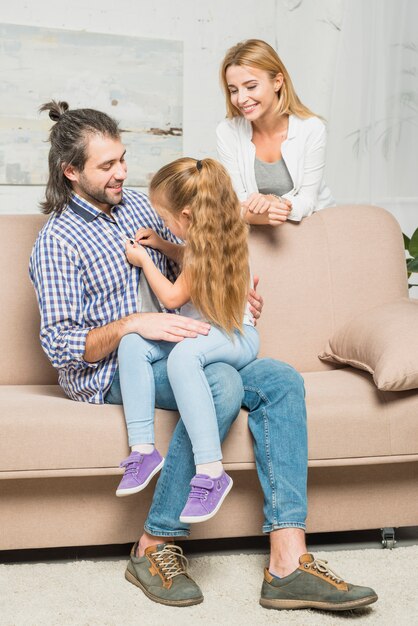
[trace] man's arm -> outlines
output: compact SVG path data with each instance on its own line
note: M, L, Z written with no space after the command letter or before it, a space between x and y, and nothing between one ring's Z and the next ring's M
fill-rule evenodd
M91 329L87 336L85 344L84 361L94 363L101 360L117 349L121 338L125 335L131 333L136 333L150 340L162 340L177 343L185 338L196 337L200 334L207 335L211 326L204 322L175 314L163 313L134 313L122 319L108 324L102 327Z
M195 337L199 334L207 334L210 327L208 324L173 314L154 313L134 314L102 326L94 328L87 326L84 317L83 301L84 289L80 274L76 270L78 259L75 251L61 246L56 237L49 237L37 242L30 263L30 275L35 288L41 315L40 337L42 346L53 366L58 369L83 369L96 366L97 362L104 358L117 349L121 336L130 333L137 333L149 339L177 342L186 337Z
M76 251L68 246L62 246L60 241L56 237L47 235L38 240L33 250L30 261L30 276L36 292L41 317L40 332L40 338L42 347L54 367L58 369L75 370L88 367L83 358L85 346L86 337L90 329L86 326L83 315L83 299L84 289L80 274L77 270L79 259Z

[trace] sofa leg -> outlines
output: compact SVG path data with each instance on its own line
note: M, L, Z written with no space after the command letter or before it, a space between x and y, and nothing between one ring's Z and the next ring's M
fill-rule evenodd
M395 529L391 527L386 527L381 529L382 540L382 544L383 548L392 549L394 548L396 544L395 535Z

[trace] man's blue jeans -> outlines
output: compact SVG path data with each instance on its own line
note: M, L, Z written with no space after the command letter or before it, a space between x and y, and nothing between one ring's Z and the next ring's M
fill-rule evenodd
M254 447L257 470L264 497L264 517L263 532L268 533L276 529L292 527L304 529L307 510L306 484L307 480L307 434L303 379L290 365L271 359L260 359L252 362L238 372L228 364L218 363L206 366L205 371L212 393L216 410L221 441L225 438L242 405L249 410L248 422L254 441ZM145 525L145 531L154 536L185 536L189 534L189 527L178 520L189 493L189 482L196 472L190 440L180 419L174 431L163 469L157 483L151 507ZM156 394L156 407L176 410L175 400L168 381L166 360L160 360L153 365ZM122 404L118 371L104 401L111 404Z

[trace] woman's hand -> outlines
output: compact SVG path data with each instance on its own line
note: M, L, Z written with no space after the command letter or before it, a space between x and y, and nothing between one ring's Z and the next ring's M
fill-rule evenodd
M260 215L264 214L264 222L255 222L253 223L263 223L268 224L274 227L282 224L287 221L289 215L292 209L292 204L290 200L273 195L266 195L258 193L252 193L241 205L245 210L254 215ZM250 224L254 222L247 217Z
M140 244L154 249L161 250L164 246L165 240L160 237L153 229L141 227L138 230L135 235L135 241Z
M125 253L128 261L133 265L138 267L142 267L144 262L149 256L144 247L140 245L136 242L132 242L132 240L128 240L126 244L125 249Z
M292 205L290 201L286 199L272 195L265 196L269 199L270 205L268 211L268 221L271 226L278 226L286 222L290 213L292 209Z
M267 212L270 206L270 202L269 197L263 194L257 193L252 193L246 200L241 203L242 207L251 213L257 214L261 214Z

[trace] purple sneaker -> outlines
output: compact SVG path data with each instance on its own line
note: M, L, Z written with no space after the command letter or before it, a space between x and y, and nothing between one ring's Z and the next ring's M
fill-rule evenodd
M130 495L138 492L142 490L148 485L152 478L164 465L164 459L156 449L150 454L142 454L136 451L132 452L127 458L120 463L120 467L124 467L125 471L122 479L116 491L116 496L121 497Z
M184 523L194 523L206 521L213 517L218 511L233 484L232 478L224 472L217 478L212 478L206 475L198 474L194 476L190 483L191 489L185 506L180 516L180 521Z

